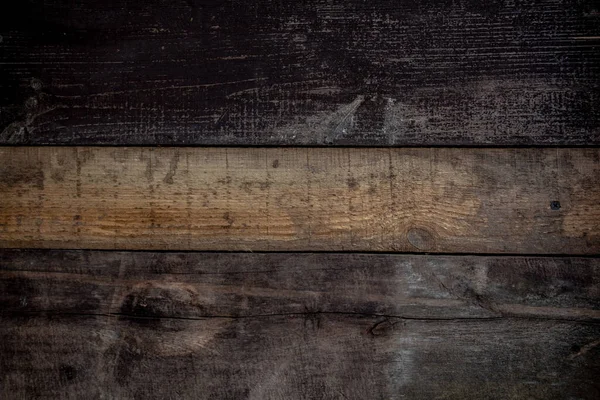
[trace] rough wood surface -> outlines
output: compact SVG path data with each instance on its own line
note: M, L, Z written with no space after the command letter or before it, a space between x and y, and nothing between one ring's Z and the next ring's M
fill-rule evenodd
M0 393L3 398L120 398L143 399L183 398L206 399L499 399L596 399L600 394L597 377L600 372L600 260L595 258L432 256L332 254L246 254L4 250L0 252Z
M0 147L0 247L192 250L389 251L556 254L598 254L600 250L600 149L482 149L224 148L126 148Z
M345 0L281 1L271 0L132 0L125 2L97 0L17 1L0 14L0 143L35 144L315 144L400 145L513 144L556 145L600 144L600 8L594 0L489 1L465 0L391 0L379 1Z

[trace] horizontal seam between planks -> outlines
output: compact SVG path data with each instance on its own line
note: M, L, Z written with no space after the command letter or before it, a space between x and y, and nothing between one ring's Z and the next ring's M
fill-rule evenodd
M497 253L449 252L400 252L378 251L362 251L358 250L340 251L314 250L269 251L263 250L250 251L232 250L182 250L122 249L109 249L83 248L79 249L71 248L30 248L8 247L6 248L0 248L0 255L4 252L38 252L49 253L53 252L57 253L64 252L94 252L111 253L115 254L120 253L145 253L168 254L230 254L249 255L253 254L262 255L275 254L332 255L358 255L403 256L440 257L471 257L494 258L563 258L600 259L600 254L546 253Z
M565 318L534 316L523 316L507 314L503 315L488 317L457 317L453 318L433 317L412 317L408 316L370 313L331 311L300 312L280 313L248 315L233 316L223 315L209 315L194 317L160 316L138 316L125 313L82 313L54 312L51 310L39 310L41 311L21 312L13 312L0 314L0 318L41 315L46 316L67 316L125 318L131 319L154 320L179 320L200 321L210 319L232 319L230 320L263 318L284 317L328 315L397 319L411 321L467 322L511 320L549 321L581 323L595 325L600 325L600 321L592 319L579 318Z
M417 148L421 149L430 148L465 149L546 149L551 148L596 149L600 149L600 140L598 144L523 144L500 144L496 145L492 144L422 144L404 144L392 145L384 144L380 145L376 144L343 144L323 145L319 144L311 145L296 144L288 145L281 143L267 144L218 144L188 143L180 144L158 143L136 144L119 143L113 144L100 144L96 143L88 144L83 143L79 144L70 143L66 144L46 144L42 143L38 144L0 143L0 148L40 148L44 147L51 148L74 148L78 147L101 148L210 148L234 149L257 148L310 149L388 149Z

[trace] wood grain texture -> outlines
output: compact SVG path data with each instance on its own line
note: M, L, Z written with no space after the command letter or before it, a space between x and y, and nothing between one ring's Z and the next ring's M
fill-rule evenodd
M600 247L600 149L484 149L220 148L56 148L0 147L0 247L192 250L388 251L556 254L598 254ZM551 207L553 201L559 202L559 210Z
M600 9L594 0L489 1L463 0L392 1L334 0L290 1L262 0L175 0L108 2L101 0L18 1L0 16L0 143L33 144L152 144L314 145L333 144L368 145L561 145L600 144Z
M600 394L596 378L600 372L600 258L430 256L331 254L249 254L2 250L0 254L0 392L3 398L112 398L155 399L172 397L202 399L466 399L531 399L596 399Z

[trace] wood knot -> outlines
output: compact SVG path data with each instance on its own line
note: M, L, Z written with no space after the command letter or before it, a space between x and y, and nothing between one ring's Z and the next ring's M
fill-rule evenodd
M30 82L30 87L36 91L38 91L42 89L43 86L42 81L36 78L32 78Z
M385 316L384 318L377 321L370 327L367 330L367 334L373 337L387 336L394 330L396 325L398 321L391 320Z
M29 109L33 109L37 107L38 106L38 102L37 98L33 97L31 97L27 99L25 103L25 107Z
M126 318L132 318L132 322L142 325L149 326L155 326L160 325L160 318L169 318L177 316L192 314L202 308L198 301L198 295L193 288L186 285L153 283L149 282L134 288L126 296L120 307L120 314Z
M414 247L420 250L424 251L433 249L435 246L435 240L433 235L428 231L424 229L420 228L412 228L408 231L407 238L409 243Z

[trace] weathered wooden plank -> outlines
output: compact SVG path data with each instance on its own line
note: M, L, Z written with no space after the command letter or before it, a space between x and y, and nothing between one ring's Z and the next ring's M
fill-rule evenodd
M599 150L554 150L362 149L204 149L6 148L0 151L4 163L1 244L5 247L82 247L159 249L326 250L389 250L499 252L598 252ZM561 210L551 210L550 202L561 201Z
M600 144L600 12L595 0L490 1L411 0L379 1L345 0L282 1L270 0L177 0L110 2L99 0L58 0L39 2L18 2L0 15L0 143L35 144L229 144L240 145L325 144L378 145L536 144L551 145Z
M36 250L1 250L0 255L0 303L5 314L36 312L117 315L157 318L245 317L278 314L339 313L438 319L515 317L532 317L592 321L600 320L600 259L575 257L568 258L512 256L455 256L363 254L233 253L178 253Z
M95 316L39 317L20 319L0 317L0 383L0 394L5 398L76 399L81 398L180 399L351 399L355 400L386 399L497 399L597 399L600 394L596 380L600 370L598 348L599 326L565 322L513 320L483 321L425 321L337 315L324 315L316 322L304 316L276 316L240 319L162 320L149 324L144 320ZM368 332L377 324L376 332Z
M421 149L284 148L56 148L0 147L0 247L195 250L419 251L432 252L596 254L600 251L600 149Z
M300 399L304 398L359 399L570 398L593 399L598 397L600 317L600 258L424 256L336 254L244 254L2 250L0 254L0 394L4 398L139 398Z

